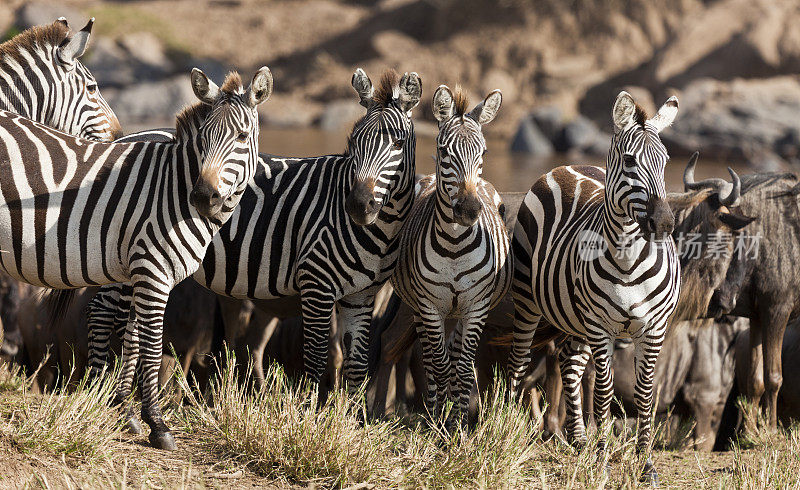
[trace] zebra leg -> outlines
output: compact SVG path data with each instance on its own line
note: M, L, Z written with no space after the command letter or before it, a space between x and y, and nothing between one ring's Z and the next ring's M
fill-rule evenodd
M137 434L141 433L142 429L131 406L128 402L132 392L134 375L136 375L136 366L139 356L139 328L135 318L131 317L127 322L122 340L123 345L121 356L121 371L115 395L111 405L118 406L122 406L125 413L126 425L130 431Z
M464 320L459 320L448 339L447 345L447 349L450 359L450 368L449 393L454 400L458 400L459 386L459 378L457 368L462 351L462 344L464 324Z
M578 447L586 446L587 439L583 413L581 390L581 383L588 360L591 353L587 345L580 339L572 337L562 349L559 355L561 363L561 373L566 412L566 434L568 441ZM559 403L555 399L549 403Z
M508 370L511 394L517 396L521 396L520 388L531 359L531 347L534 335L541 317L539 313L534 311L531 306L522 304L526 300L522 298L518 299L518 295L514 293L515 310L512 346L508 366Z
M600 435L598 443L598 451L604 450L606 445L603 423L609 419L610 411L610 406L613 394L613 377L611 369L611 363L613 356L613 341L609 336L605 336L588 341L591 348L592 356L594 361L596 373L595 386L595 400L594 413L595 419ZM595 332L601 329L598 327L594 327Z
M417 323L417 327L422 345L427 382L426 407L430 415L437 421L441 417L447 397L450 364L445 343L445 337L444 320L436 310L430 309L420 313Z
M344 297L338 301L338 320L343 335L342 342L344 349L343 376L351 396L366 381L368 367L369 331L374 304L375 295L381 287L375 287Z
M130 311L130 287L126 288L127 294L123 291L124 286L120 284L105 285L96 293L87 306L88 354L88 364L91 377L98 377L107 367L110 348L110 336L113 328L120 338L123 338Z
M642 480L652 483L657 483L658 476L649 453L651 434L651 421L654 392L654 379L656 362L665 336L665 328L649 332L647 336L634 339L634 359L636 379L634 396L638 417L638 427L637 454L647 454Z
M486 309L481 309L480 313L461 320L462 330L460 337L460 351L457 361L455 361L456 367L457 384L455 384L454 399L458 401L462 429L468 428L470 394L476 383L474 364L481 333L485 324L487 313Z
M321 384L327 365L330 329L335 303L333 295L316 289L306 288L301 291L301 305L303 332L303 351L304 371L309 381L319 390L322 396ZM324 402L321 397L318 401L320 405Z
M164 313L171 287L167 281L157 282L151 277L135 282L132 304L134 317L139 325L141 360L141 374L142 418L150 427L149 441L156 448L168 450L172 450L176 448L173 436L163 419L159 399L159 372L163 350L163 329Z

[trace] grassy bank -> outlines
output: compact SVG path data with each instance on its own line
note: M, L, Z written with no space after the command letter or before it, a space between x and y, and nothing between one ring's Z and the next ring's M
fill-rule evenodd
M0 486L44 488L139 487L305 487L312 485L323 487L473 487L596 488L607 486L637 488L641 463L636 456L633 433L615 434L606 427L610 447L598 456L594 440L580 452L556 440L542 441L529 412L508 401L501 390L482 399L479 423L473 432L448 434L431 428L425 420L408 418L364 423L364 407L340 391L333 393L319 411L315 394L306 386L290 381L278 366L268 369L266 390L251 389L252 383L240 383L248 374L226 369L204 394L182 381L183 400L167 407L166 416L178 439L179 451L169 453L148 448L145 435L135 436L122 432L118 411L106 407L113 391L113 377L96 384L81 382L81 389L68 393L60 391L44 396L29 393L25 376L0 365L0 468ZM657 449L652 453L665 487L784 488L800 486L800 431L796 427L773 432L755 431L728 453L703 454L685 450ZM674 447L682 434L661 434L657 447Z

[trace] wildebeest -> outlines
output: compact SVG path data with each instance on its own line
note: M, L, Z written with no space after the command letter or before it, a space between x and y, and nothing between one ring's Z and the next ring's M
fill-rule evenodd
M787 323L796 318L800 312L800 273L794 265L800 258L800 207L798 201L800 186L796 175L789 173L760 173L742 176L742 196L739 207L743 213L758 216L758 221L749 227L750 239L739 248L736 266L730 268L725 280L715 293L709 305L709 314L717 316L725 314L750 318L750 349L748 375L749 381L741 387L744 394L756 406L765 394L765 410L768 426L775 427L777 423L777 397L782 384L782 345Z

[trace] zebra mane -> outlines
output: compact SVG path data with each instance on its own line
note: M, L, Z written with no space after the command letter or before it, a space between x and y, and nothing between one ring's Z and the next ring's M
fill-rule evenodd
M39 26L34 26L24 31L5 42L0 45L0 64L4 64L2 60L7 56L20 63L24 63L23 53L34 51L38 48L50 46L59 46L68 36L69 32L69 28L61 22L57 21L51 24Z
M394 69L387 69L382 76L380 82L373 95L373 101L383 106L387 106L396 98L399 80L399 75Z
M223 92L231 94L241 93L243 90L243 85L242 80L240 74L236 71L230 71L227 75L220 89Z
M199 129L212 110L212 106L201 102L197 102L192 105L185 108L176 116L176 140L182 140L198 132Z
M462 118L466 115L469 100L467 94L464 90L460 85L456 85L453 96L454 104L454 116Z
M644 127L645 123L649 118L647 113L644 108L641 107L638 103L634 103L635 107L635 112L634 117L637 124Z

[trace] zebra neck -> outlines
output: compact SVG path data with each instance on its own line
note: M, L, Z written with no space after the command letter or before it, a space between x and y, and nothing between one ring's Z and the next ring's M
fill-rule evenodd
M457 223L454 218L450 201L445 190L440 188L437 181L437 187L435 191L436 196L434 200L433 220L434 230L433 239L439 241L443 240L451 245L466 238L475 228L474 226L468 227Z
M632 264L638 261L648 244L647 240L643 237L639 224L623 213L616 212L607 200L603 207L601 232L606 245L611 255L619 265Z

